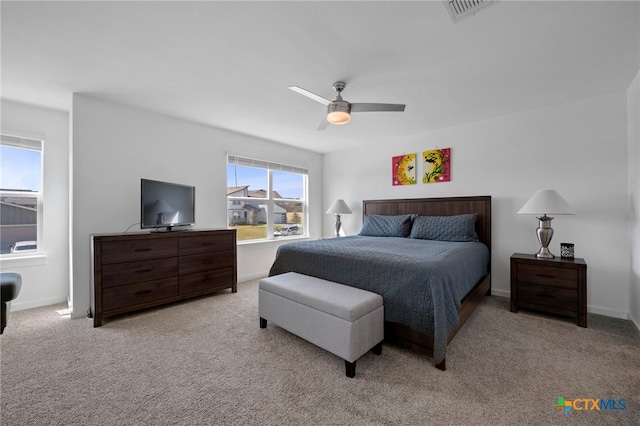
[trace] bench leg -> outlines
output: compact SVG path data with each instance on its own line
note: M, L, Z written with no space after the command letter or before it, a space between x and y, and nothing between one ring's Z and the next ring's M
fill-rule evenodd
M260 318L260 328L266 328L267 326L267 320L261 317Z
M446 371L446 358L439 362L441 363L436 364L436 368L442 371Z
M355 361L352 363L345 360L346 374L347 377L351 378L355 377L356 365L356 361Z
M371 349L372 352L376 355L381 355L382 353L382 342L380 342Z

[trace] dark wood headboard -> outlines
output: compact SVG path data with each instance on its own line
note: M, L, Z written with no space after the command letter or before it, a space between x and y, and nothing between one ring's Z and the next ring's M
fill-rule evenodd
M477 213L476 230L479 240L485 244L491 251L491 196L466 196L462 197L423 198L415 199L363 200L363 215L392 215L415 214L423 216L444 216L473 213Z

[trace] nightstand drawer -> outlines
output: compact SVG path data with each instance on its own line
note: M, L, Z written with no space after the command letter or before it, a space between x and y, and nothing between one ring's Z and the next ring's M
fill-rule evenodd
M548 286L523 283L518 283L518 305L523 307L528 304L554 308L574 312L578 312L578 295L575 290L560 288L556 288Z
M580 258L566 259L560 258L540 259L535 255L530 254L514 253L510 258L511 272L511 281L510 285L511 293L511 312L517 312L521 308L568 316L576 318L578 326L587 327L587 266L585 260Z
M521 282L546 286L560 287L573 290L574 294L577 288L578 276L578 271L574 269L550 267L542 267L537 265L519 264L517 267L517 281Z

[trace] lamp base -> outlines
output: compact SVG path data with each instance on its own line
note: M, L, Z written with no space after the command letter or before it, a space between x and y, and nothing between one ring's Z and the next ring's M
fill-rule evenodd
M552 254L547 247L541 247L539 252L534 255L538 258L545 259L551 259L555 258L555 255Z
M539 225L536 231L539 243L540 243L541 247L539 251L536 255L537 258L550 259L556 258L549 250L548 247L551 241L554 232L550 225L553 218L546 215L546 214L541 217L538 217Z
M340 214L335 214L335 238L340 237L341 221L341 219Z

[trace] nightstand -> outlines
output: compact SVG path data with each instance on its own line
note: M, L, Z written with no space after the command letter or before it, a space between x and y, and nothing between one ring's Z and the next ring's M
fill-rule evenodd
M578 258L570 259L557 257L553 259L539 259L535 255L516 253L511 256L511 312L517 312L519 308L534 310L543 312L569 316L577 319L578 326L587 327L587 312L586 308L587 294L587 265L584 259Z

